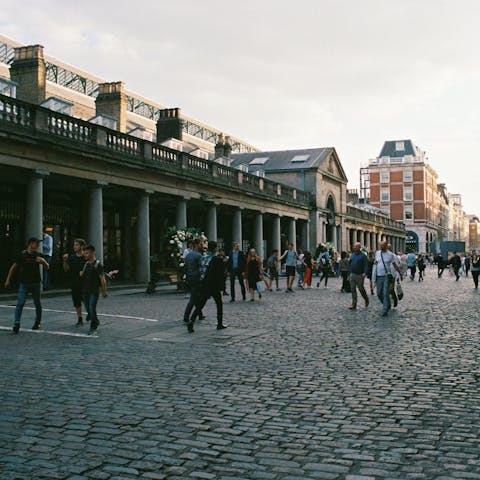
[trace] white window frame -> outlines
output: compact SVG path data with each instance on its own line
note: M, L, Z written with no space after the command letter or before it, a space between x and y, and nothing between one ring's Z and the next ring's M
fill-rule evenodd
M414 210L413 205L409 204L405 204L404 207L404 219L407 220L413 220L414 218ZM410 217L407 216L407 213L411 214L410 215Z
M403 181L406 183L412 183L413 181L413 170L411 169L404 169L403 174ZM406 174L409 173L409 175Z
M390 183L390 172L389 170L381 169L380 172L380 182L381 184Z
M395 149L397 152L401 151L405 151L405 142L403 141L396 141L395 144Z
M390 188L388 188L382 187L380 190L380 201L381 203L386 202L390 202ZM386 198L384 198L384 194L386 194Z
M404 201L413 201L413 188L411 187L404 187L403 192L403 197ZM407 193L410 192L410 196L407 196Z

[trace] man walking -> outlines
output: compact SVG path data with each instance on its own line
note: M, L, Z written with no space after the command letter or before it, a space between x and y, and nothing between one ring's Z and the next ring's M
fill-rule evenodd
M42 249L43 257L50 267L51 260L53 255L53 238L48 232L52 230L45 227L44 230L42 244ZM45 268L43 270L43 290L45 291L50 288L50 278L49 269Z
M103 298L107 298L107 291L103 265L96 259L95 252L95 247L92 245L87 245L84 249L84 256L86 261L80 275L82 278L82 284L83 302L88 315L90 319L90 328L88 334L91 335L98 335L97 331L99 324L97 313L97 307L100 288Z
M364 287L364 280L367 275L369 266L367 255L361 251L361 243L357 241L354 245L352 254L350 258L349 267L350 283L352 299L352 304L349 308L354 311L357 307L357 287L365 302L365 307L368 307L369 303L369 299Z
M235 302L235 280L238 279L241 288L242 298L244 300L246 300L246 294L244 280L243 276L245 271L246 261L244 252L240 250L240 245L238 242L234 242L230 254L228 264L227 266L229 274L230 280L230 293L231 297L230 302Z
M275 280L276 289L278 292L279 288L279 259L278 255L279 253L277 249L275 249L270 256L267 261L268 274L270 278L270 291L272 291L273 284Z
M200 314L204 306L210 297L214 299L217 309L217 330L228 328L223 323L223 311L222 294L224 282L224 262L222 256L217 254L217 243L214 241L209 241L207 258L209 259L204 277L201 284L201 292L200 301L196 304L195 309L188 323L187 328L190 333L194 333L194 323L196 319Z
M294 244L290 243L288 248L280 258L280 262L285 259L286 269L287 283L287 287L286 292L292 293L293 291L292 287L295 280L296 272L296 265L298 257L297 253L294 249Z
M40 286L41 282L40 271L40 265L43 265L44 269L48 270L49 265L38 251L41 241L40 239L32 237L27 241L27 249L23 251L19 254L9 270L5 283L5 288L9 288L11 283L12 276L16 271L19 280L18 297L14 315L14 320L13 333L18 334L20 329L20 325L21 317L28 293L32 295L36 311L35 322L32 329L37 331L40 327L42 316L42 308L40 298Z
M201 289L201 264L202 256L199 251L203 248L203 243L201 239L195 239L192 244L192 248L185 258L186 286L190 293L190 297L184 313L184 322L188 324L192 310L200 301Z
M416 271L416 257L415 253L411 252L407 255L407 261L408 267L410 270L410 279L413 281L415 277Z
M457 252L453 252L453 256L450 261L451 264L453 268L455 276L456 276L456 281L458 281L460 277L459 270L460 272L461 264L461 259Z
M86 262L83 250L86 244L85 240L78 238L73 241L73 254L69 255L68 253L63 256L63 268L65 272L69 274L69 281L71 290L71 294L74 307L77 313L77 321L75 326L83 326L82 311L82 278L79 274L82 272ZM89 321L89 317L87 317L87 321Z
M396 256L391 252L387 250L387 241L382 241L380 245L380 250L375 253L375 261L372 273L372 280L374 284L376 284L377 295L383 306L383 311L382 316L386 317L391 307L389 287L393 276L392 269L396 270L400 276L400 279L404 279L396 262Z

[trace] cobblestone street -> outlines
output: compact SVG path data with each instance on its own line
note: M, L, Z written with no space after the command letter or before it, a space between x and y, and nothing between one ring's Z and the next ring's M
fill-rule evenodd
M211 300L205 310L207 319L197 323L195 334L188 334L182 320L185 298L175 294L114 294L100 303L100 336L87 337L87 327L77 328L69 296L45 299L41 332L28 331L33 324L34 310L25 308L20 335L11 334L14 302L2 301L0 312L1 389L0 394L0 479L192 479L324 479L331 480L480 479L480 377L479 292L474 290L472 279L463 277L457 284L447 271L442 279L436 279L436 270L428 269L425 283L404 281L405 297L387 319L381 317L381 305L374 296L368 309L349 310L351 295L339 293L340 281L334 278L327 289L267 293L262 301L229 303L225 296L225 322L230 328L217 332L214 305Z

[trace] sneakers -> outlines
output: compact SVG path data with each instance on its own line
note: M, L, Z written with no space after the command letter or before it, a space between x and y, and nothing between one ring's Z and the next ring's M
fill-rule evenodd
M39 330L40 326L40 322L38 321L36 321L32 327L32 330Z
M218 324L216 328L217 330L221 330L227 328L227 325L222 324Z
M88 335L91 336L98 336L98 330L96 329L91 329L88 331Z
M17 325L14 325L12 330L14 334L18 334L19 333L20 325L16 324Z

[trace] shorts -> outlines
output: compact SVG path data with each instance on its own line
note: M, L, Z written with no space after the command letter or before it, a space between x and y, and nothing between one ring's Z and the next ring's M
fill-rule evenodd
M294 266L286 266L286 276L288 277L292 277L296 276L296 267Z
M81 285L72 285L71 288L71 293L73 304L75 308L81 307L82 303L82 298L83 294Z

